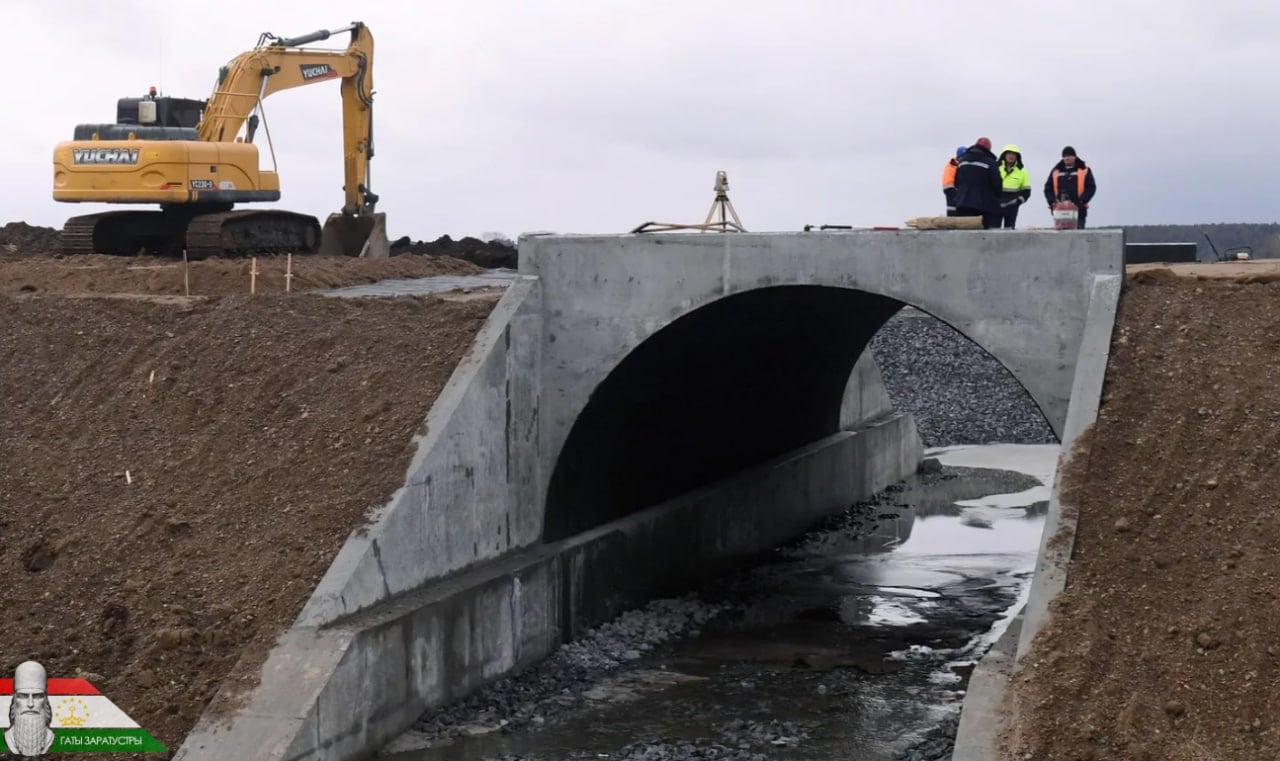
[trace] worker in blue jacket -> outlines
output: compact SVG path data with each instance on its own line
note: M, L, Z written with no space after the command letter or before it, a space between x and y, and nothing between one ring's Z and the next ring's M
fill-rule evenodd
M991 140L981 136L960 158L955 180L955 194L956 216L982 216L984 229L999 228L1002 217L998 201L1003 185L997 158L991 149Z

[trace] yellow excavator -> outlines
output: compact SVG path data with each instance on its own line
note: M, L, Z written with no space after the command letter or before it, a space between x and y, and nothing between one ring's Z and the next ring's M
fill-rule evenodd
M348 26L285 39L263 32L254 48L235 57L219 71L213 93L206 101L158 96L153 86L147 96L118 99L116 124L77 124L73 138L54 147L54 200L62 202L93 202L117 204L159 204L160 209L115 211L71 217L61 230L64 254L96 253L126 255L187 256L192 259L283 253L385 257L390 254L384 213L374 211L378 198L370 189L369 163L374 154L372 124L374 40L366 24L354 22ZM322 229L316 217L282 210L233 210L234 204L279 201L281 192L262 101L277 91L339 79L342 102L345 198L341 211L330 215ZM273 165L271 171L261 170L255 139L260 122L265 129ZM301 47L349 31L351 40L344 51Z

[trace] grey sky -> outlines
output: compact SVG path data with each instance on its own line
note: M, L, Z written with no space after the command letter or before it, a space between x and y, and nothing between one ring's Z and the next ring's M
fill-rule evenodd
M110 5L81 1L0 0L12 34L9 79L10 106L0 126L9 157L1 219L59 226L66 217L106 208L51 201L51 152L80 123L113 121L116 98L143 94L152 83L169 95L207 98L219 66L254 44L260 31L290 36L365 20L376 38L374 185L393 237L434 238L497 231L623 232L646 220L701 222L711 203L715 170L728 171L731 199L750 230L795 230L811 224L899 225L909 217L942 213L939 173L956 146L988 135L997 149L1010 141L1021 147L1036 190L1019 226L1050 226L1039 189L1064 144L1072 144L1096 172L1099 190L1089 218L1091 225L1275 220L1276 72L1280 72L1280 5L1273 2L927 2L923 0L754 2L565 0L341 3L223 0L215 5L143 0ZM342 204L341 122L336 82L278 93L265 104L284 189L280 206L324 217Z

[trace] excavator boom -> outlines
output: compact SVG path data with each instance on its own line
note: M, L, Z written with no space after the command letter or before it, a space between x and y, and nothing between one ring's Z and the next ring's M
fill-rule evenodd
M384 215L375 211L378 198L369 187L369 163L374 153L372 126L374 40L367 26L358 21L344 27L287 39L264 32L253 49L240 54L220 69L211 96L201 105L199 119L192 124L189 106L178 117L159 116L170 99L151 96L134 101L122 98L116 125L78 125L75 138L55 147L54 199L67 202L160 203L161 212L115 212L72 218L63 231L69 252L136 253L140 250L171 255L185 249L200 256L294 251L371 257L389 255ZM231 211L233 204L279 200L280 186L276 171L259 170L256 138L265 100L275 92L338 79L342 105L344 202L339 212L330 215L322 231L314 218L283 211ZM342 50L310 49L301 46L350 32L350 43Z

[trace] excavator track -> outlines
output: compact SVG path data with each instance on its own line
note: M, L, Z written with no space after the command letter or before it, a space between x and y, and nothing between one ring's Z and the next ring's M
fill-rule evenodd
M268 210L243 210L199 215L190 220L186 229L185 243L189 260L216 257L238 257L285 253L308 254L317 252L321 236L319 221L310 216L291 212Z
M98 221L102 218L120 212L106 212L108 213L84 215L71 218L66 221L61 232L61 253L69 255L91 254L96 253L94 242L94 234Z
M67 220L62 230L61 252L68 255L87 254L140 255L181 257L184 247L192 260L214 257L228 258L282 253L307 254L317 252L321 238L320 224L314 217L285 211L243 210L198 213L194 215L157 211L116 211L78 216Z
M79 216L68 219L61 230L61 252L68 255L95 254L135 255L143 252L161 255L177 247L180 253L182 228L159 211L131 211L106 212Z

